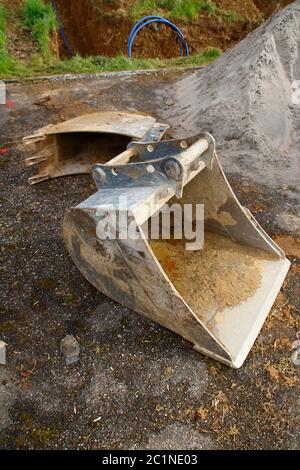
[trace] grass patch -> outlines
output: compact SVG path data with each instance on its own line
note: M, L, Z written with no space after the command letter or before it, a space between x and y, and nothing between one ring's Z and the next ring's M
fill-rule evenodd
M197 19L201 11L207 12L208 15L215 17L220 21L235 22L239 20L238 14L233 10L224 11L219 8L213 0L136 0L131 11L132 17L137 20L148 14L162 15L168 18L177 19L187 19L192 20Z
M235 22L239 20L239 18L236 12L232 10L228 10L228 11L223 12L221 16L221 20L222 18L223 20L231 23Z
M100 56L84 58L78 55L75 56L70 59L60 60L54 60L46 61L39 56L34 56L27 65L21 68L17 67L7 73L0 72L0 78L25 77L74 73L93 73L109 71L114 71L162 68L182 66L196 66L207 65L221 55L221 51L217 48L205 49L202 53L183 57L175 58L163 60L159 59L130 59L126 56L108 57Z
M5 25L6 25L4 8L1 2L0 3L0 52L6 49L6 42Z
M212 1L208 0L209 1L205 1L201 2L200 9L201 10L207 11L210 15L215 16L218 14L218 8L216 4Z
M211 0L137 0L133 5L131 13L134 19L139 19L146 14L162 14L167 17L177 19L183 18L188 19L196 19L199 15L200 11L203 10L207 12L211 15L217 15L218 11L217 5Z
M56 30L58 26L56 16L51 4L46 3L42 0L25 0L23 8L23 16L25 24L32 32L33 37L37 43L40 51L44 57L48 57L51 55L50 48L50 41L51 33Z
M207 65L213 61L214 60L221 56L221 50L217 48L209 48L200 53L191 55L187 57L182 57L170 59L170 62L171 60L173 66L198 66Z
M22 69L18 66L19 64L15 61L13 60L7 52L0 51L0 76L1 78L5 78L7 76L14 75L14 74L18 75L20 70Z
M7 48L6 27L6 13L3 5L0 0L0 75L8 75L18 69L18 63L12 58L8 52Z

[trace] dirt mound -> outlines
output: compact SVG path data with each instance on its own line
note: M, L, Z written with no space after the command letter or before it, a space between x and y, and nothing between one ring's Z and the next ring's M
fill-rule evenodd
M210 131L215 136L221 155L223 165L228 172L239 172L248 177L254 177L257 182L292 190L299 196L300 107L293 104L292 82L300 77L300 2L295 2L276 15L267 23L251 34L233 49L229 51L205 69L183 79L173 86L173 90L168 87L168 98L173 105L165 109L164 118L175 126L178 134ZM289 189L285 187L289 180Z

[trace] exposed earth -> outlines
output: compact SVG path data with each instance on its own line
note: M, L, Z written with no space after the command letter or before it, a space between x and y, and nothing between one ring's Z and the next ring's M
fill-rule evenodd
M86 56L106 56L127 55L127 41L129 33L135 22L131 15L131 7L135 0L124 1L120 0L81 0L76 2L69 0L57 0L58 7L64 30L69 45L74 52ZM275 12L289 3L293 0L246 0L242 2L238 0L219 0L214 2L220 14L215 16L203 9L197 19L179 19L173 20L182 30L188 41L191 54L201 52L207 48L218 48L223 51L235 45ZM151 26L142 30L137 36L133 50L134 57L148 58L153 57L166 58L177 57L179 53L179 47L173 32L168 28L162 25L161 27ZM37 47L32 39L31 32L17 19L23 0L2 0L3 4L17 13L10 17L8 24L8 48L11 54L22 60L37 52ZM58 47L61 58L67 55L61 36L54 35L52 39L52 52L56 53ZM165 17L166 11L162 10L160 14Z
M0 448L5 449L146 449L300 449L299 392L300 368L292 363L291 357L300 334L300 247L299 186L295 166L299 155L297 138L285 141L286 134L281 134L275 159L276 172L269 154L265 172L262 160L269 151L275 128L256 124L261 111L261 95L250 108L242 99L248 91L248 68L241 65L236 73L237 58L247 49L254 66L263 66L250 84L263 85L271 79L267 72L284 57L283 49L266 57L266 48L271 43L280 44L280 34L299 16L299 2L280 13L271 23L203 70L197 71L146 73L141 76L113 74L96 79L41 81L8 83L8 105L0 108L1 267L2 271L0 339L7 343L7 366L0 366ZM24 168L25 151L21 138L43 126L86 113L104 110L121 110L145 112L172 125L172 136L186 135L198 129L212 131L216 137L218 152L229 179L241 202L250 209L265 229L286 252L292 263L291 269L269 317L244 366L238 371L223 366L193 351L191 345L171 332L102 296L81 276L67 254L62 237L62 222L66 209L82 201L94 192L94 184L89 176L70 177L31 187L26 182L31 173ZM60 341L68 334L76 335L81 349L80 362L67 367L60 353ZM288 86L299 65L299 38L296 30L294 37L294 68L289 77L283 65L279 78L271 74L272 83ZM247 138L243 139L233 131L243 115L246 117ZM297 128L299 114L296 107L285 119L292 131ZM228 61L231 65L228 79L221 72L214 86L208 86L218 67L222 71ZM225 96L216 87L227 86L227 109L222 100ZM274 98L264 93L264 112ZM267 139L250 139L253 129L259 138L263 132ZM240 95L244 109L231 100ZM284 110L288 106L287 95L281 95ZM237 77L232 86L225 81ZM283 155L280 144L287 146Z
M59 0L58 4L67 37L70 44L76 51L84 55L104 55L113 56L127 53L127 39L134 22L130 15L130 8L135 0L124 1L120 0L83 0L75 2L71 0ZM210 15L207 10L202 10L198 18L190 20L178 19L174 20L177 26L181 28L188 41L191 53L201 52L206 47L218 47L223 50L233 46L277 10L291 2L291 0L246 0L242 2L238 0L218 0L214 2L220 12L219 16ZM158 29L154 27L146 28L139 33L134 48L134 55L138 57L151 57L170 58L178 55L179 47L175 40L174 33L163 26ZM166 12L162 9L160 13L163 17ZM60 51L64 53L63 46ZM230 18L234 12L233 19Z

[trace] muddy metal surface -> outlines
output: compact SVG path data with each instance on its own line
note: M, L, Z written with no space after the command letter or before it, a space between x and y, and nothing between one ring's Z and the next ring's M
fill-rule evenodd
M25 149L20 145L21 138L42 126L89 112L105 110L127 110L147 112L159 118L172 104L167 98L169 87L182 76L161 73L142 77L12 84L8 86L9 107L2 106L0 114L1 182L1 262L0 339L7 343L7 366L0 366L0 447L20 449L30 448L141 449L300 448L299 401L300 368L291 363L293 344L300 332L299 312L300 286L300 244L297 240L300 226L300 220L295 211L296 203L290 190L256 182L243 174L242 182L238 172L229 174L230 181L243 203L251 209L263 226L286 250L293 265L275 306L244 367L238 371L227 368L193 351L191 345L171 332L102 296L79 273L68 256L62 237L62 220L67 208L82 201L96 190L90 176L71 177L43 183L34 187L27 186L27 178L32 175L24 168ZM81 350L80 362L67 367L59 351L60 342L69 333L78 338ZM222 147L219 151L222 161Z

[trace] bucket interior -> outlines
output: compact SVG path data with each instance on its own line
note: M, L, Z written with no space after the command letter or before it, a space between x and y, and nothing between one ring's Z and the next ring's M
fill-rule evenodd
M275 259L266 252L234 241L216 233L205 231L204 248L197 251L186 250L186 242L182 240L151 240L150 245L158 261L174 286L201 321L208 326L212 326L214 319L218 312L236 307L254 295L262 281L262 264Z
M150 239L149 244L158 262L174 287L199 320L226 349L230 354L236 367L240 367L253 344L279 291L289 266L289 262L263 250L236 241L231 238L211 231L210 227L205 224L204 241L204 248L193 252L186 249L186 240L174 240Z
M54 176L62 176L72 174L89 173L93 164L98 163L106 163L127 149L127 145L132 141L130 137L118 134L113 134L89 132L69 132L60 134L48 135L46 140L38 143L38 151L48 150L50 157L44 165L54 170Z
M60 134L53 136L55 142L56 150L59 160L62 161L71 159L74 160L81 160L85 162L106 163L120 153L126 150L127 146L131 140L131 138L123 135L115 134L110 134L87 132L78 133L79 132Z

